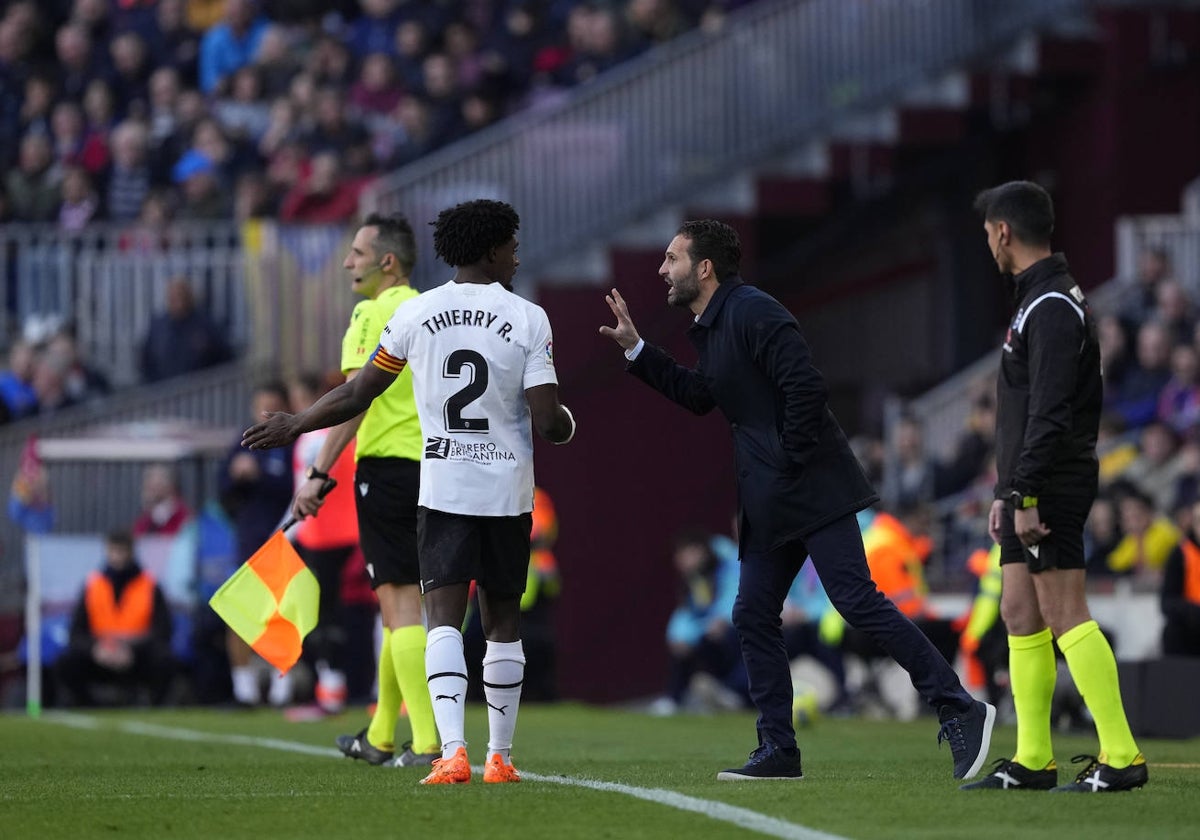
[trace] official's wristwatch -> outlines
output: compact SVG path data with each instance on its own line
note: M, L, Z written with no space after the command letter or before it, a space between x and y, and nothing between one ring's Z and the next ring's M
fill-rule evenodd
M310 465L306 470L304 474L306 479L318 479L324 481L329 479L330 477L328 473L322 472L316 469L315 466Z
M1038 506L1038 498L1035 496L1029 496L1023 495L1019 490L1012 490L1009 495L1009 499L1013 504L1016 509L1024 510Z

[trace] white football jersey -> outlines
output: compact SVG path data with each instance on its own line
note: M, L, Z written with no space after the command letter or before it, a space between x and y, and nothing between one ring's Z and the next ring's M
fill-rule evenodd
M531 511L534 489L532 427L525 389L556 382L551 329L545 310L494 283L488 285L449 282L400 305L384 329L373 363L386 370L393 370L405 363L412 369L413 385L425 446L421 464L419 505L442 512L478 516L513 516Z

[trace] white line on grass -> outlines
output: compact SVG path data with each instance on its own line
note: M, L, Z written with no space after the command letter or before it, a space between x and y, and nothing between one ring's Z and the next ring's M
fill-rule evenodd
M557 775L544 775L521 771L524 780L571 786L625 795L668 807L697 814L762 834L787 840L846 840L840 836L823 832L726 803L689 796L673 791ZM189 742L216 743L263 748L324 757L343 757L338 750L278 739L204 732L137 722L123 722L116 725L116 729L132 734ZM46 714L41 720L83 729L98 729L102 726L97 719L76 714ZM475 772L482 772L482 768L476 767Z

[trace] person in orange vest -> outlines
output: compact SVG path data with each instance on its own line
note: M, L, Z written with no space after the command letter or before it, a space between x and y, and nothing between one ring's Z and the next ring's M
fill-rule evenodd
M142 569L135 558L132 539L128 532L113 532L107 536L105 544L106 563L89 576L72 617L69 648L57 662L59 680L77 705L93 705L96 699L92 689L100 683L122 688L147 688L150 701L157 705L162 703L176 670L171 650L172 618L163 594L154 578Z
M1171 553L1166 561L1161 592L1161 605L1165 620L1162 639L1163 654L1168 655L1200 656L1200 502L1195 502L1191 509L1191 525L1186 536Z

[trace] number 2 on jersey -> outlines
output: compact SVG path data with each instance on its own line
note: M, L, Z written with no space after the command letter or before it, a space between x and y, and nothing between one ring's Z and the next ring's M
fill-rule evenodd
M466 385L449 397L444 404L443 411L445 426L448 432L485 433L489 431L489 422L487 418L466 418L461 414L465 408L484 394L488 384L488 369L486 361L480 353L466 349L460 349L450 353L445 360L443 376L449 379L458 379L463 377L464 368L468 369L469 380Z

